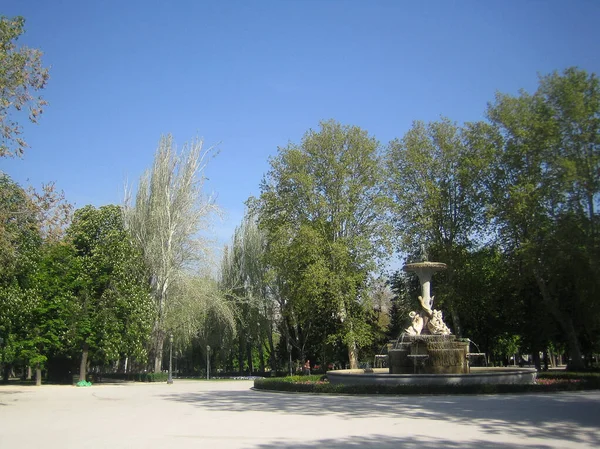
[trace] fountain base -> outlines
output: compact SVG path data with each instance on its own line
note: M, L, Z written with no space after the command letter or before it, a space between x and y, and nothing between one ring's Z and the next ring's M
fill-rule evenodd
M469 374L390 374L388 368L372 369L365 369L327 371L327 377L332 384L356 385L387 385L391 386L402 385L465 385L488 384L534 384L537 373L535 368L479 368L472 367Z
M459 338L453 335L403 335L388 351L389 374L465 374L469 373L468 355L469 351L469 340Z

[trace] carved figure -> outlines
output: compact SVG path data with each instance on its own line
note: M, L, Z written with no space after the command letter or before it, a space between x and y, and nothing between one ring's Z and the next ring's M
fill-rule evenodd
M424 325L424 321L421 315L416 312L412 311L408 314L412 320L412 325L405 329L405 333L409 335L420 335Z
M432 335L449 335L451 334L450 330L444 322L442 312L439 310L433 310L432 316L428 322L427 327Z
M420 260L421 262L425 262L428 261L428 255L426 251L425 244L421 244L421 249Z
M418 296L418 299L421 305L427 316L431 317L432 315L432 310L431 308L433 304L434 296L432 296L429 300L425 299L421 296Z

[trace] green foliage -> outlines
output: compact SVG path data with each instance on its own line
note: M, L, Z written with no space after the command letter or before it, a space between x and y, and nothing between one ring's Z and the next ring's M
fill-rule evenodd
M277 365L273 332L275 324L277 306L280 305L281 299L272 278L272 272L266 261L267 243L265 233L258 228L256 217L247 212L241 225L236 228L231 248L225 247L221 268L220 287L235 309L238 350L237 367L241 373L244 365L243 354L250 371L255 371L254 352L258 353L258 366L262 372L265 368L264 354L266 350L269 357L271 368L275 369Z
M166 382L168 379L168 372L142 372L140 373L108 373L103 375L102 377L108 379L114 379L131 381L142 382Z
M15 117L24 107L28 108L30 122L36 123L38 118L47 102L40 96L35 97L33 93L44 88L49 77L48 70L42 66L41 58L42 54L39 50L22 47L18 48L16 42L19 36L23 34L25 21L23 17L16 17L10 18L0 15L0 156L21 156L27 146L26 142L20 137L22 130Z
M77 344L89 346L93 362L103 364L119 359L121 355L132 356L142 361L145 357L145 344L150 331L153 317L153 309L148 290L146 273L141 256L133 246L123 223L122 209L118 206L110 205L96 209L89 205L75 212L73 222L67 233L75 253L72 269L76 271L72 289L77 298L76 323L75 321Z
M370 344L372 337L369 326L365 324L365 292L370 271L374 269L376 259L384 253L389 236L384 213L384 197L381 191L382 174L379 143L358 127L343 126L334 121L321 122L319 131L308 130L300 145L291 144L279 150L279 155L271 160L271 168L261 186L261 196L254 205L259 219L259 225L266 235L268 251L267 260L275 272L283 307L282 313L285 321L283 328L287 340L293 343L303 359L309 340L332 343L338 341L347 347L350 364L357 365L357 348Z
M514 254L514 261L522 265L522 272L535 280L543 306L559 324L569 349L573 367L582 367L581 344L597 340L593 336L600 328L600 316L598 309L600 240L596 228L598 203L600 199L599 167L600 159L600 91L597 77L572 67L561 74L555 73L541 78L539 88L533 95L523 92L517 97L499 94L487 110L491 124L479 142L494 143L492 163L488 172L489 211L494 218L499 238L503 247Z

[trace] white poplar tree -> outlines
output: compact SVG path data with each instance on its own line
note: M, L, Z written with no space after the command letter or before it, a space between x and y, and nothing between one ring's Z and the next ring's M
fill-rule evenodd
M132 204L132 191L127 189L125 204L125 222L135 242L140 246L148 271L156 308L156 316L153 328L152 351L154 358L154 372L161 371L164 340L167 334L166 323L167 314L172 310L171 303L176 300L177 295L188 290L182 286L189 274L207 254L209 249L208 241L200 235L209 229L212 220L219 211L213 197L205 195L203 190L204 174L210 150L203 150L202 141L197 139L183 146L182 150L178 152L175 146L171 134L160 138L152 167L143 174L139 182L134 204Z

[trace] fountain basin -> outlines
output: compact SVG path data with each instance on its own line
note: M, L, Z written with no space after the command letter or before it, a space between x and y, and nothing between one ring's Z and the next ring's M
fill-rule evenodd
M511 367L507 368L471 367L469 373L463 374L452 373L448 374L390 374L388 368L338 370L326 372L329 382L333 384L356 385L388 385L392 386L401 385L465 385L488 384L534 384L537 374L536 368L525 368Z

